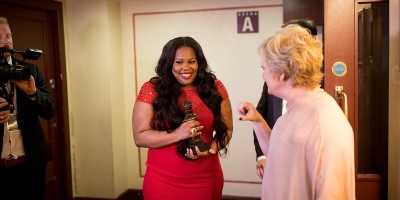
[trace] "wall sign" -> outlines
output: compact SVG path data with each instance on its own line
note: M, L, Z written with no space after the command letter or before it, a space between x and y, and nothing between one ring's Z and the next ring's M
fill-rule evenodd
M258 11L248 11L244 12L237 12L237 32L240 33L258 33Z
M344 76L347 72L347 67L345 63L343 62L337 62L333 64L332 68L332 72L335 76L339 77Z

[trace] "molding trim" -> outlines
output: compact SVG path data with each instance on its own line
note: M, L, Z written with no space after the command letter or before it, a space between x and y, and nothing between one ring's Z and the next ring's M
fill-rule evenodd
M74 197L74 200L143 200L143 194L142 190L133 189L129 189L127 190L116 198L117 199L103 198L98 198L80 197ZM245 197L239 196L223 195L221 199L222 200L258 200L261 198L255 197Z

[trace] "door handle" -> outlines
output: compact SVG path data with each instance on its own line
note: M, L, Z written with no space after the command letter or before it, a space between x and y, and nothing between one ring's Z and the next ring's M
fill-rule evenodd
M52 78L49 82L52 89L56 88L55 87L55 80L53 79Z
M335 98L339 100L344 100L344 112L347 119L348 119L348 109L347 96L345 92L343 92L343 86L335 86Z

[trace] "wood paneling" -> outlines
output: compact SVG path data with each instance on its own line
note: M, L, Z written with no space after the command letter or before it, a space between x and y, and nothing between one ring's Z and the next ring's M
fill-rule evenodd
M310 19L314 21L316 25L323 25L323 0L283 0L283 18L285 23L289 20L294 19L306 19L304 18Z

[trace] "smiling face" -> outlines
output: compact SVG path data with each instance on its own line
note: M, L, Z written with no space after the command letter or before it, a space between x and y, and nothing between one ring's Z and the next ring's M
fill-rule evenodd
M194 51L191 47L184 46L179 48L178 48L175 54L175 57L172 69L172 72L177 81L185 88L188 87L193 87L193 83L196 77L198 68L198 64L195 52Z

